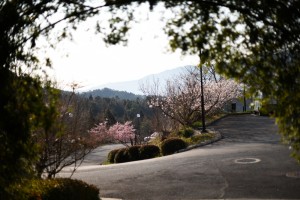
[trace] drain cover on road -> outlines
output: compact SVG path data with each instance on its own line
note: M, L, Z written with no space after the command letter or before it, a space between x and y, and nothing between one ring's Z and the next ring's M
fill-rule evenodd
M242 158L234 160L235 163L238 164L251 164L260 162L261 160L257 158Z
M300 178L300 171L295 171L293 172L289 172L285 175L288 177L293 178Z

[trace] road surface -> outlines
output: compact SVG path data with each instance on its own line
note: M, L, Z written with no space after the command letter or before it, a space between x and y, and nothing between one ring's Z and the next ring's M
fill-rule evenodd
M125 199L139 199L144 200L148 199L163 200L173 199L177 200L182 199L192 200L197 199L300 199L300 180L298 172L300 172L300 167L295 160L289 157L290 151L287 146L281 144L277 129L272 119L265 117L250 115L234 115L222 119L208 127L220 131L225 138L210 145L173 155L147 160L113 165L84 167L79 170L74 174L73 178L80 179L95 185L100 188L100 193L101 197L105 197ZM67 176L69 173L62 173L61 176Z

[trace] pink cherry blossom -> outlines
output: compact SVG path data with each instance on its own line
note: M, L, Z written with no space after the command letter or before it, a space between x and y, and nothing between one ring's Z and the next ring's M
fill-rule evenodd
M111 127L107 127L105 123L100 123L91 129L89 132L92 138L94 139L95 143L99 143L100 144L104 142L118 142L123 144L127 146L127 143L133 140L135 136L135 130L133 126L131 121L128 121L123 124L122 124L118 122L112 126Z

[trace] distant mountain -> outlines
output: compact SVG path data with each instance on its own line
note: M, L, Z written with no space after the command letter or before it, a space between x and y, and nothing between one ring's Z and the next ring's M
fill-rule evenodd
M96 97L98 96L104 98L114 98L118 97L120 99L136 100L138 98L145 98L141 95L137 95L129 92L124 91L120 91L114 90L108 88L104 88L102 89L98 89L81 93L82 96L88 97L93 96L91 97Z
M135 94L140 95L144 94L140 91L140 87L139 89L141 83L148 83L152 84L153 80L158 80L161 85L161 87L164 87L166 80L185 72L187 67L189 67L190 66L187 66L183 67L179 67L174 69L168 70L162 72L157 74L153 74L149 75L137 80L122 82L110 83L102 85L96 86L90 88L89 91L100 90L104 88L108 88L114 90L120 91L124 91Z

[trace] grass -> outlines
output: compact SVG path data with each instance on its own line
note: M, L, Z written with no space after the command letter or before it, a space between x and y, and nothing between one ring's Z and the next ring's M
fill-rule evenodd
M215 133L211 132L206 133L198 134L188 138L180 138L182 139L189 145L187 146L191 145L200 144L201 142L205 142L206 141L211 140L216 137Z

